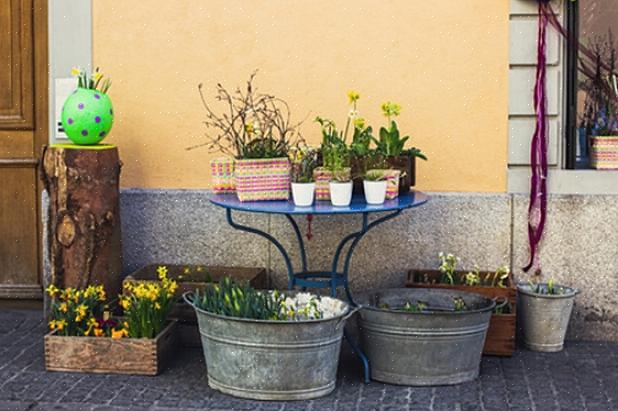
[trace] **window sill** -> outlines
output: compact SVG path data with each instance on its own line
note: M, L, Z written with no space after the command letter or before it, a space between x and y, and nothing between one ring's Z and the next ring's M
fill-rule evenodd
M618 170L576 170L550 169L548 180L548 190L550 194L591 195L614 195L618 194ZM508 185L507 189L508 193L529 193L531 172L529 167L510 167L508 171Z

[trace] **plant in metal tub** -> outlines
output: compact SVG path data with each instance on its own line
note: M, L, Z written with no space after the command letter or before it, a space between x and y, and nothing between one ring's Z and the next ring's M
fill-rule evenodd
M372 379L392 384L417 386L458 384L478 378L483 347L492 312L496 304L494 300L476 294L452 290L396 288L366 294L359 299L361 306L359 323L363 348L369 359Z
M196 311L208 372L208 380L210 387L237 397L264 400L296 400L316 398L326 395L334 390L344 323L355 312L344 302L334 298L322 297L307 293L280 293L276 291L258 291L247 285L236 284L226 277L219 284L200 292L189 292L184 294L184 298Z

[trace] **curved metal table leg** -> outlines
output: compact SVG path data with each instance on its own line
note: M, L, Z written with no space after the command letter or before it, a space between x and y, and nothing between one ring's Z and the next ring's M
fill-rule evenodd
M258 229L242 225L237 223L233 221L231 209L227 207L226 212L226 218L229 225L234 228L238 230L247 232L259 235L265 238L273 244L279 251L283 257L285 262L288 273L288 288L292 289L294 286L294 272L290 257L285 249L278 240L271 235Z

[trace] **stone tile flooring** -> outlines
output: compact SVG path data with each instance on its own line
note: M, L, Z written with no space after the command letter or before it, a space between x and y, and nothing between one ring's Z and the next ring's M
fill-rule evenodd
M344 348L336 392L320 400L282 403L241 400L226 396L210 389L207 384L206 371L201 352L194 349L181 350L169 369L157 377L122 376L45 372L43 354L43 336L45 329L39 311L0 310L0 410L186 410L481 410L618 410L618 343L569 343L563 352L555 354L540 354L522 350L511 358L485 357L482 364L481 376L477 381L463 385L420 388L392 386L373 382L367 386L360 382L360 367L352 354Z

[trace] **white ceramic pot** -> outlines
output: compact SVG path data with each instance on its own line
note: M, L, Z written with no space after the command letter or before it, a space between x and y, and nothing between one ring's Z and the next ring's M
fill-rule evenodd
M352 181L346 182L341 182L331 181L329 184L331 202L333 206L344 207L348 206L351 202L353 186Z
M386 197L386 193L388 182L387 180L379 181L371 181L363 180L364 191L365 197L367 204L378 205L383 204Z
M295 205L299 207L308 207L312 205L314 200L315 188L315 183L291 183L292 191L292 197Z

